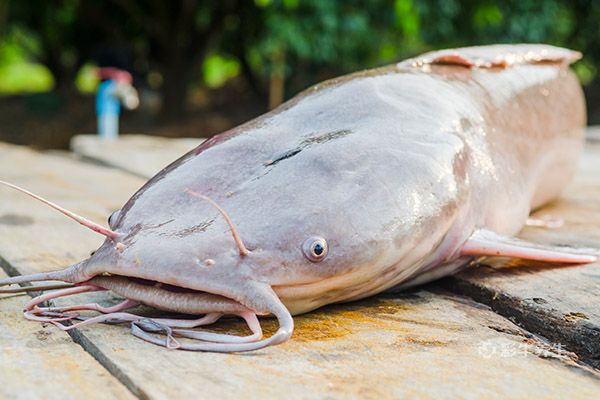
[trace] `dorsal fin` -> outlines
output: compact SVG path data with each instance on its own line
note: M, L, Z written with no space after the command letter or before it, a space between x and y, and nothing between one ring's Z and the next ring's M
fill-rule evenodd
M469 68L506 68L526 64L571 64L581 58L581 53L567 49L548 45L536 44L516 44L514 45L496 45L468 47L435 51L399 63L398 67L404 68L411 67L421 67L425 65L438 64L462 66Z

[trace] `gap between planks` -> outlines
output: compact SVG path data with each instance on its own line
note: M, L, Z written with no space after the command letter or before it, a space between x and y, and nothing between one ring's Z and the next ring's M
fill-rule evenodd
M97 346L78 329L74 329L67 332L71 339L93 358L103 368L123 385L136 397L141 400L146 400L151 398L123 372L110 358L100 351ZM0 255L0 268L10 277L18 276L22 275L15 266L11 264ZM38 292L31 292L26 295L32 298L39 294ZM28 286L26 283L20 286Z
M545 311L534 305L490 287L480 284L476 280L462 279L458 277L447 277L436 283L441 287L455 294L468 297L477 302L488 306L491 310L515 323L527 331L543 337L556 345L564 346L579 357L579 362L600 371L600 329L595 325L583 323L575 326L554 313Z

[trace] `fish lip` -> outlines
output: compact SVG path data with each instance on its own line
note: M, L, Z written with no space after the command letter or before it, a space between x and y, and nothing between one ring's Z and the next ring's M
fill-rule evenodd
M86 282L102 287L128 299L134 300L151 307L170 312L178 312L186 314L201 314L218 312L225 313L233 313L250 311L258 315L266 315L270 312L263 310L258 310L245 302L240 300L232 293L222 293L212 290L185 287L172 283L131 276L105 273L96 276ZM191 307L186 309L186 303L180 300L190 299L192 296L203 296L208 303L215 305L214 309L207 307L203 309ZM117 280L125 280L132 286L142 286L147 287L149 296L144 297L144 293L136 293L136 290L124 289L112 283ZM162 301L166 298L179 299L181 303Z
M261 302L255 300L262 297L264 289L257 286L266 285L270 289L272 285L255 277L251 268L242 268L243 265L234 264L235 270L224 275L213 266L203 268L199 271L199 275L192 278L186 276L190 273L183 266L172 273L161 273L166 271L155 268L146 269L127 257L122 256L111 242L106 240L91 257L81 262L83 279L77 279L79 283L90 280L97 276L118 276L134 280L136 279L150 281L197 294L204 294L216 296L232 301L259 315L267 315L271 313L270 309L262 306ZM254 254L252 252L247 258L243 260L243 264L252 263ZM197 261L205 261L204 257L197 257ZM233 261L240 262L237 258ZM127 297L126 293L121 296Z

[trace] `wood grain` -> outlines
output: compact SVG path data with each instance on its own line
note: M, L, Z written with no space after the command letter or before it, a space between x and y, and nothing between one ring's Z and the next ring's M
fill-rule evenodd
M88 160L92 160L105 165L116 167L146 179L156 174L164 167L202 143L203 139L190 138L174 139L131 134L121 136L116 140L100 140L97 135L77 135L71 141L70 146L74 153Z
M0 399L32 399L36 398L53 399L102 399L113 398L126 399L135 398L125 387L82 348L73 342L69 336L55 329L49 329L39 324L26 321L22 315L23 303L28 300L28 296L0 296ZM5 277L4 271L0 270L0 278Z
M566 397L585 398L600 393L600 379L598 374L576 364L572 355L525 332L504 318L473 302L453 295L422 290L392 298L383 296L360 302L329 307L295 318L296 326L292 339L284 344L247 354L223 354L170 351L147 344L129 335L127 326L100 326L85 328L83 333L148 395L157 399L204 397L228 399L251 398L285 398L292 399L333 398L361 398L370 399L393 398L558 398ZM239 333L240 324L219 324L222 330ZM272 333L275 323L266 321L266 331Z
M140 178L110 169L69 159L59 153L44 154L25 148L0 143L0 179L16 183L98 223L105 224L109 215L123 204L144 181ZM16 266L22 274L42 270L52 270L63 267L85 258L103 242L103 237L79 225L52 209L12 189L1 186L0 191L0 241L2 245L2 256ZM19 243L20 247L10 244Z

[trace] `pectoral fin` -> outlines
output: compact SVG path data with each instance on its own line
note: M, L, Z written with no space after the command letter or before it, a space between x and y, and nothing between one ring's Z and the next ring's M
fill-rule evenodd
M463 246L461 250L461 255L482 256L499 256L510 257L558 263L570 263L577 264L592 263L597 261L599 253L597 250L581 249L576 249L565 247L542 245L528 242L515 238L502 236L491 231L485 230L476 230Z

